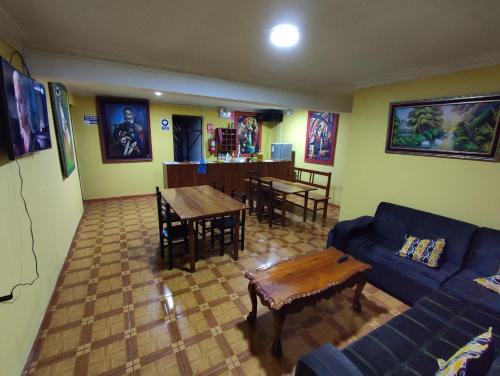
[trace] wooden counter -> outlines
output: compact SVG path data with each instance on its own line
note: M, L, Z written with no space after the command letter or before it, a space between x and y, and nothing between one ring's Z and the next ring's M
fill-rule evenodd
M171 188L204 185L211 185L215 182L224 185L226 193L230 193L233 188L238 192L243 192L247 189L244 181L248 176L248 171L258 170L262 176L272 177L289 180L292 173L292 161L262 161L260 162L234 163L206 163L207 174L198 174L198 163L177 163L163 162L164 188Z

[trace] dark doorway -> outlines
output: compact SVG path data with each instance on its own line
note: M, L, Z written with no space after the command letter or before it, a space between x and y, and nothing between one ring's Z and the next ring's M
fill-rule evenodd
M202 153L203 149L202 144L202 117L198 116L180 115L172 115L173 129L174 153L174 159L176 162L195 161L202 159Z

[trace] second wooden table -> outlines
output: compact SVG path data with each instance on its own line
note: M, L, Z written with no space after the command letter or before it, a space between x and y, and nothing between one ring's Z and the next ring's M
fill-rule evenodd
M239 212L244 209L244 204L217 190L207 185L177 188L164 189L161 191L162 195L172 208L182 220L186 220L188 224L189 236L189 247L190 269L191 273L195 271L195 237L197 236L195 228L195 224L197 220L222 216L227 215L235 215L235 231L233 259L238 260L240 217Z
M282 219L281 217L282 226L286 226L286 217L287 197L289 194L293 194L304 193L304 204L303 221L306 222L307 218L307 206L308 196L309 192L317 189L317 188L307 185L295 182L280 179L271 177L262 177L261 180L268 182L272 182L272 186L273 190L281 194L283 202L282 211ZM250 179L245 179L246 182L249 183Z

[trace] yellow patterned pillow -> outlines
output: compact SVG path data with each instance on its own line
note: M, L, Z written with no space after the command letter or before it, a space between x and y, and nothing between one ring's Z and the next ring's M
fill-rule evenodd
M422 263L430 267L437 268L439 265L439 259L442 254L446 244L445 239L439 239L435 240L429 239L421 239L412 235L406 235L406 240L403 246L399 252L399 255Z
M492 359L486 356L492 341L492 328L490 327L486 332L474 338L452 355L448 361L444 361L443 359L437 359L439 368L435 375L436 376L447 376L464 375L468 374L473 375L484 374L482 373L478 373L478 370L485 371L490 367ZM473 364L474 360L475 361L480 363Z
M478 283L489 289L490 289L500 294L500 270L499 270L496 275L484 278L480 278L474 279L474 282Z

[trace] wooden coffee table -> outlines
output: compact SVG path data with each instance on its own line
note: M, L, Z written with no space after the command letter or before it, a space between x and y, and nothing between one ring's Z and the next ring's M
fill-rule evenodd
M280 356L282 352L281 347L281 334L287 313L297 313L307 306L315 304L322 299L327 299L346 288L356 286L353 302L353 308L356 312L361 310L359 298L366 281L365 271L372 267L349 256L343 263L337 263L338 258L345 254L335 248L328 249L312 252L305 255L283 261L269 267L257 269L255 273L246 272L245 276L249 281L248 288L252 305L252 310L247 317L247 321L251 323L255 322L257 315L257 296L259 296L262 304L273 311L275 337L272 348L272 353L276 356Z

